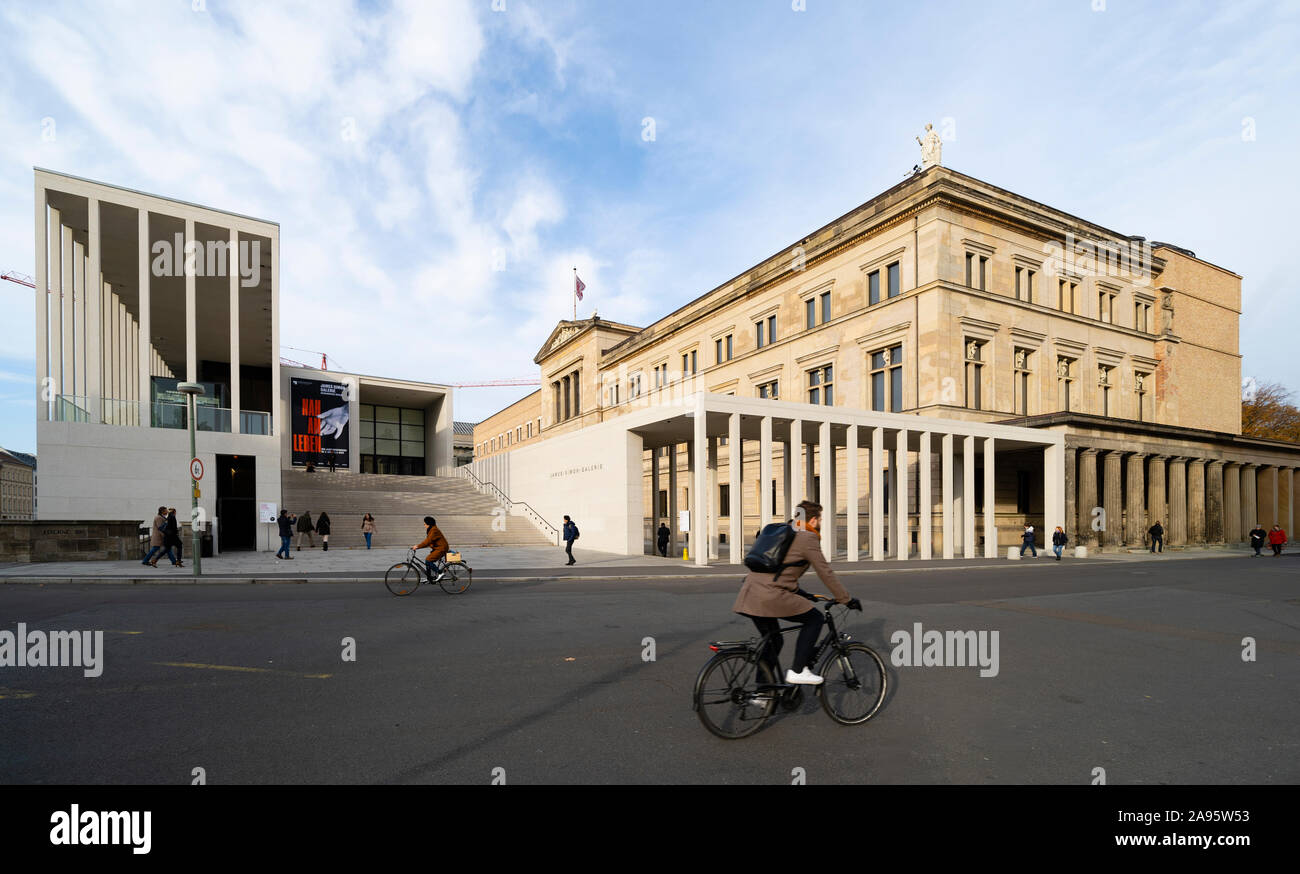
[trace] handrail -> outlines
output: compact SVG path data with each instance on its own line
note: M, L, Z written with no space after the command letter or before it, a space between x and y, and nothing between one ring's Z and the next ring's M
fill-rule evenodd
M481 489L488 489L496 496L499 502L511 510L516 506L522 507L534 522L544 527L557 546L560 532L555 526L550 523L525 501L515 501L510 498L494 483L483 481L470 470L468 465L463 465L454 469Z

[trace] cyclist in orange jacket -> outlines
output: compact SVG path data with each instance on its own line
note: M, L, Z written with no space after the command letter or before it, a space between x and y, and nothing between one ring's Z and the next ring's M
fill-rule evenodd
M436 578L432 575L436 561L446 554L449 550L449 545L445 537L437 526L434 517L428 516L423 520L427 527L426 536L422 542L411 548L416 550L430 546L431 550L426 560L429 570L431 582L437 582L445 578L445 572L440 570Z

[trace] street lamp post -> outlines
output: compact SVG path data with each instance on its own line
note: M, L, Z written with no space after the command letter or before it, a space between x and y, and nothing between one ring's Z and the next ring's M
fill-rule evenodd
M204 388L200 383L182 382L176 388L187 396L187 412L191 459L196 458L196 396L204 395ZM195 477L191 460L191 493L192 497L191 518L193 574L196 578L201 575L201 552L199 531L197 525L198 515L198 481Z

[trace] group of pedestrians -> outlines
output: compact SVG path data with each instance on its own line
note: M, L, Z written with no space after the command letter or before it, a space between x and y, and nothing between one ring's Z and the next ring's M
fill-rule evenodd
M182 543L179 525L176 518L176 509L159 506L150 527L150 549L141 563L153 567L157 567L157 562L164 552L174 567L184 567L182 559Z
M1278 525L1274 525L1267 532L1258 521L1248 535L1250 545L1254 550L1254 556L1260 556L1266 542L1272 550L1274 556L1281 556L1283 546L1288 542L1288 534ZM1165 531L1159 519L1147 531L1150 541L1149 552L1154 553L1163 553ZM1035 535L1033 526L1026 525L1022 534L1021 557L1028 549L1035 558L1037 556ZM1052 536L1052 545L1057 561L1061 559L1062 550L1069 540L1062 527L1058 525ZM664 553L666 528L661 526L660 533L660 552Z
M283 508L277 519L278 531L281 541L281 548L276 552L276 557L282 559L292 559L291 548L296 535L296 550L301 551L304 538L311 549L316 545L314 535L319 535L322 541L322 551L328 551L331 531L331 521L327 512L322 511L314 521L309 510L298 516L291 514ZM372 548L372 539L377 530L374 518L371 513L365 513L360 527L368 550Z
M1274 558L1281 555L1283 545L1287 542L1287 533L1278 525L1274 524L1269 531L1265 531L1261 524L1257 522L1254 529L1249 532L1249 540L1251 547L1255 550L1252 557L1259 556L1266 541L1273 552Z

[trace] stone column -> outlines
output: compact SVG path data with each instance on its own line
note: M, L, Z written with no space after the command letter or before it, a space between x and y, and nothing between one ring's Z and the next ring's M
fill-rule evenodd
M197 333L197 320L196 276L194 260L183 256L185 291L186 380L193 383L198 380ZM184 236L186 253L196 243L195 230L195 220L186 218Z
M773 505L774 498L771 486L772 474L772 416L763 416L760 422L760 457L759 461L760 499L760 517L761 527L771 523L775 509ZM739 441L739 414L732 414L735 421L731 428L732 433L729 439ZM734 493L731 500L736 500Z
M1128 456L1127 479L1125 494L1125 514L1124 537L1125 543L1131 547L1143 545L1144 536L1147 526L1143 507L1145 494L1144 469L1144 454L1135 452Z
M836 543L835 531L837 522L834 493L834 478L833 449L831 443L831 425L827 419L819 423L818 434L818 453L820 457L820 474L818 494L814 499L823 506L823 515L821 531L821 546L823 554L828 560L834 560Z
M1205 459L1198 458L1190 460L1188 471L1188 538L1190 543L1204 544L1206 531L1206 490Z
M651 529L657 550L657 531L661 517L666 509L659 505L659 469L660 447L650 449L650 513Z
M1272 487L1272 498L1271 502L1272 510L1272 519L1270 525L1280 524L1279 505L1279 490L1280 468L1275 465L1272 469L1271 485Z
M708 435L707 442L706 493L705 502L708 524L707 534L708 556L711 560L718 558L719 523L718 468L718 436Z
M788 481L790 485L790 491L787 498L789 518L793 518L795 508L805 497L806 485L802 482L801 457L803 452L802 429L802 420L796 419L791 424L791 435L789 451L785 461L788 471Z
M694 440L690 445L693 449L691 463L693 486L690 504L691 511L690 526L690 553L695 565L704 566L708 564L709 551L708 542L710 531L707 472L708 454L707 421L703 394L696 394L694 425Z
M1098 533L1093 526L1093 510L1097 505L1097 458L1099 450L1095 448L1083 448L1079 454L1078 467L1079 488L1078 505L1078 536L1075 542L1084 544L1091 550L1095 550L1099 544Z
M1285 481L1287 485L1287 507L1285 515L1286 523L1286 532L1290 541L1296 541L1296 535L1293 529L1294 523L1295 500L1294 489L1295 484L1294 473L1294 468L1287 468L1285 471Z
M1167 533L1169 545L1185 546L1188 541L1187 510L1186 465L1187 459L1182 457L1170 457L1169 462L1169 508L1170 522Z
M974 436L968 435L963 438L962 505L963 528L962 543L964 558L975 558L975 503L974 498L975 492L974 477L975 469Z
M46 381L49 377L49 291L50 271L48 262L50 238L57 235L50 233L46 191L37 180L35 190L35 243L34 258L35 282L34 297L36 322L35 331L35 352L36 394L35 404L37 422L49 421L49 401ZM93 208L95 202L93 197L90 202ZM94 394L93 389L89 389L87 394Z
M998 544L995 511L995 485L996 481L995 466L995 439L990 437L984 440L984 515L983 524L985 540L984 558L996 558L998 554ZM1050 546L1050 538L1044 530L1042 537L1045 546ZM1045 506L1045 517L1048 515Z
M1239 543L1243 538L1244 533L1241 524L1240 466L1237 462L1225 461L1224 466L1224 538L1226 543L1230 544Z
M1169 524L1168 514L1166 504L1166 471L1167 457L1162 455L1151 455L1148 460L1147 497L1148 518L1152 525L1158 520L1166 530Z
M1258 520L1257 483L1257 472L1260 465L1248 463L1242 465L1242 497L1243 537L1253 528Z
M1065 471L1064 482L1066 513L1063 525L1071 541L1077 540L1078 532L1073 530L1078 518L1077 487L1077 448L1067 446L1064 450L1064 461Z
M1209 543L1220 544L1224 542L1223 495L1224 482L1223 473L1223 462L1219 460L1209 461L1206 468L1206 515L1207 519L1206 538Z
M673 556L679 556L681 549L680 533L678 529L678 477L677 462L678 446L674 443L667 447L668 451L666 458L668 470L668 525L670 530L669 553Z
M1123 506L1122 477L1122 452L1115 450L1108 451L1104 459L1104 501L1105 517L1104 546L1117 546L1121 545L1123 528L1122 521Z

